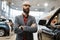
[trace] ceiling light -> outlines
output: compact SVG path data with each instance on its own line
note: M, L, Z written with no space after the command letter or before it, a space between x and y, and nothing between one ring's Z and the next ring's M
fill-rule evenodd
M37 4L37 6L40 6L40 4Z
M5 4L8 2L4 0L5 1L1 1Z
M16 9L18 9L17 7Z
M11 4L14 5L14 3Z
M44 3L44 6L47 7L48 5L48 3Z
M38 9L35 9L36 12Z

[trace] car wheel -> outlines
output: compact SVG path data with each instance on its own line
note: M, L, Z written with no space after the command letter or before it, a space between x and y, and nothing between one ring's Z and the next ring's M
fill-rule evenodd
M4 29L0 29L0 36L4 36L5 32Z

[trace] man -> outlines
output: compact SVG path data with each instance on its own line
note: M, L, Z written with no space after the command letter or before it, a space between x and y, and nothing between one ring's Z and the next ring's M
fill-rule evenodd
M22 15L16 16L15 21L15 30L14 30L17 35L16 38L16 40L33 40L33 33L37 31L37 27L35 18L34 17L29 15L30 7L31 6L29 2L30 1L26 1L24 2L22 8L23 6L23 11Z

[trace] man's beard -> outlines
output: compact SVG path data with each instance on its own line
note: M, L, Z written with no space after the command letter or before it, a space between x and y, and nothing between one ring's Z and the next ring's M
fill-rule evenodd
M23 7L23 12L28 15L30 10L28 9L24 9Z

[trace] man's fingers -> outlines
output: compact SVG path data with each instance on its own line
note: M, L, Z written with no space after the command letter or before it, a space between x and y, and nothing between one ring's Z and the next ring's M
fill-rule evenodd
M19 29L23 28L25 26L19 26Z
M36 25L37 24L32 24L31 27L35 27Z

